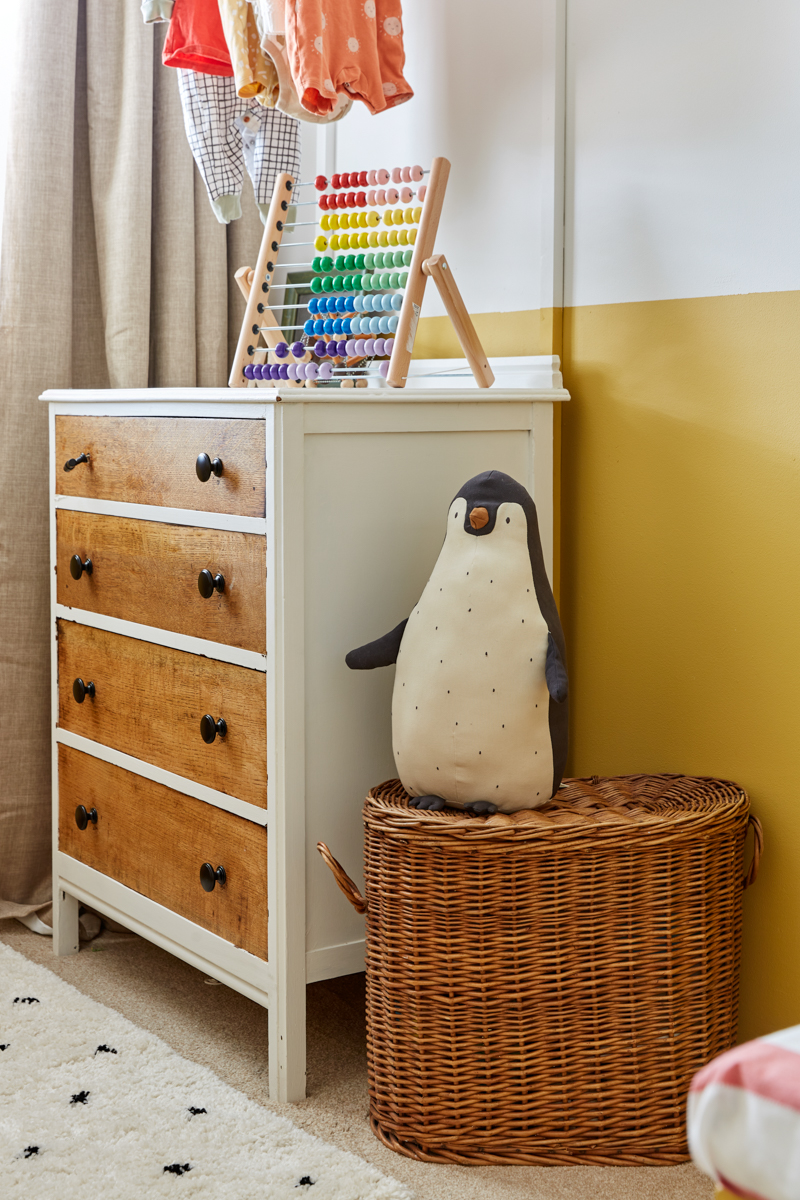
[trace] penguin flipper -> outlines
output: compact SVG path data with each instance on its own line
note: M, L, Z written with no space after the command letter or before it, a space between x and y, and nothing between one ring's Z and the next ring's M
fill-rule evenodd
M562 704L568 697L568 679L566 670L553 637L549 632L545 668L545 675L549 693L553 700Z
M407 624L408 617L393 630L377 640L350 651L346 656L345 660L348 667L355 670L365 670L390 665L396 662L405 628Z

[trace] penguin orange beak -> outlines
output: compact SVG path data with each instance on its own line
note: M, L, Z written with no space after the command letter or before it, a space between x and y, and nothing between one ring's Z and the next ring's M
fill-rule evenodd
M477 507L472 509L469 516L469 522L473 529L480 529L487 525L489 521L489 514L486 508L482 507Z

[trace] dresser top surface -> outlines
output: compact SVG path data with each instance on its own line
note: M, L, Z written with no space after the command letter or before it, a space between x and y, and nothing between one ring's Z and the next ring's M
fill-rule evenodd
M185 388L49 389L38 398L42 401L64 403L112 403L117 402L176 403L251 404L255 405L292 404L331 406L346 404L405 405L464 403L502 403L561 402L569 400L569 393L562 388L427 388L390 389L386 388L340 389L296 389L251 388L233 389L224 388Z

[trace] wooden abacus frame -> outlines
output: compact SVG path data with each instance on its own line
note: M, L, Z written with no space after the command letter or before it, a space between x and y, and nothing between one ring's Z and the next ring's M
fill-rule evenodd
M439 291L477 385L483 389L492 385L494 377L474 326L444 255L433 252L450 170L450 161L438 156L433 160L402 303L386 380L394 388L404 388L408 375L427 279L432 278ZM248 363L263 361L266 353L284 339L280 326L268 303L269 283L276 267L287 213L291 204L295 179L285 172L277 178L255 269L243 266L234 276L247 301L245 314L228 384L233 388L256 385L244 377L244 368ZM258 345L262 336L266 345Z

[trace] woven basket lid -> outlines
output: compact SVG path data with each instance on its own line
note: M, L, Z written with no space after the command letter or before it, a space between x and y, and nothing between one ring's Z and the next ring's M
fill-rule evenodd
M364 821L369 826L391 834L487 842L537 838L583 838L588 834L615 836L626 833L701 835L731 820L746 820L750 802L744 789L731 781L675 774L643 775L565 779L553 800L538 808L485 817L450 809L434 812L408 807L409 797L399 780L389 780L370 790L364 805Z

